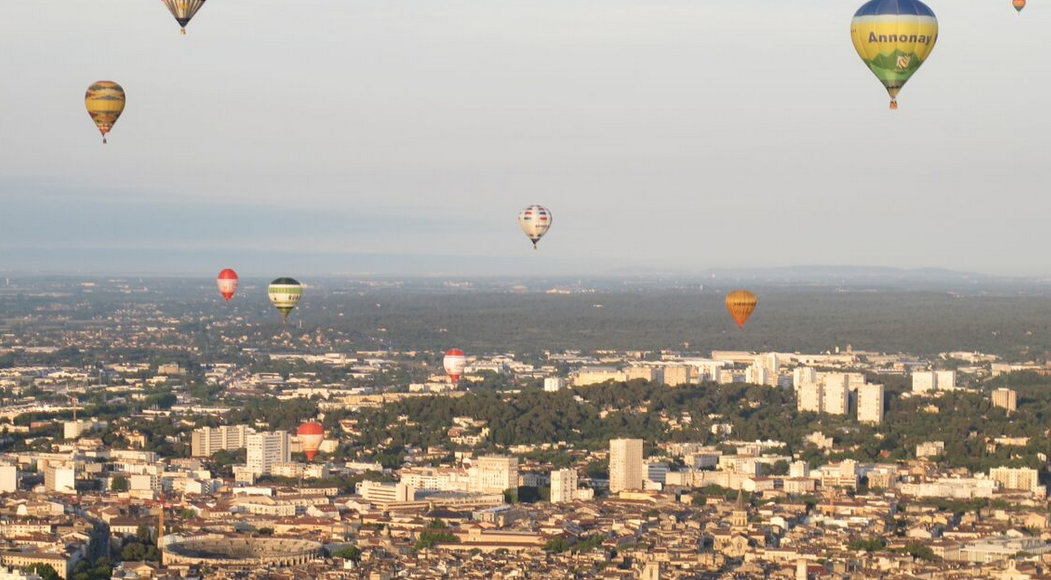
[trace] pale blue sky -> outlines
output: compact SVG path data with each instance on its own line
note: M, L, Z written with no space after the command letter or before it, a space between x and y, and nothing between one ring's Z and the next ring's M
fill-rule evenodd
M314 273L372 271L376 254L408 255L399 273L504 273L521 268L586 275L637 266L692 272L714 267L837 264L954 268L1015 275L1051 275L1047 143L1051 119L1051 72L1043 58L1051 7L1036 1L1017 16L1007 0L944 0L929 2L939 17L942 35L932 57L901 94L901 110L888 112L886 94L853 52L849 21L860 1L828 0L730 2L710 0L209 0L185 35L157 0L8 2L0 26L0 134L0 269L190 272L251 263L248 274L290 273L308 257ZM118 80L128 93L128 107L105 147L83 109L82 94L90 81ZM514 222L518 209L534 202L551 207L556 223L535 253Z

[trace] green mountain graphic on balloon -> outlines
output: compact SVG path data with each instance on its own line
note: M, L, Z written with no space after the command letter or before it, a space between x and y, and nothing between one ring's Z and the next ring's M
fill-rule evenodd
M879 79L885 82L902 81L908 80L917 69L922 65L923 61L914 53L906 53L896 49L893 53L881 54L866 63Z

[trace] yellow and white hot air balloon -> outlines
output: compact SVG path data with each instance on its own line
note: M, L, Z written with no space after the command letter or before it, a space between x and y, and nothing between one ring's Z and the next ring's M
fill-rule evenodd
M106 135L110 132L125 108L126 98L123 88L115 82L109 81L97 81L88 87L85 97L85 104L87 111L103 137L103 144L107 143Z

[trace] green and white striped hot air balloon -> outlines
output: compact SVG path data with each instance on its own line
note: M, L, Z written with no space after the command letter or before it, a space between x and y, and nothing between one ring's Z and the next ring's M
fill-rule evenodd
M296 306L302 295L302 286L297 280L287 277L283 277L275 280L269 285L268 290L269 299L275 307L282 315L286 323L289 315Z

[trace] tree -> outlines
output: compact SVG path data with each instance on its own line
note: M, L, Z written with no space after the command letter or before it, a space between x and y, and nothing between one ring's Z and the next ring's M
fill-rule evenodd
M117 475L111 479L111 491L118 493L121 492L126 492L130 489L130 485L128 480L125 476Z
M332 557L341 558L345 560L350 560L355 562L359 562L361 558L361 550L356 546L351 545L343 548L332 553Z
M25 569L25 571L34 573L40 576L44 580L61 580L61 578L55 569L50 564L37 563L29 565Z

